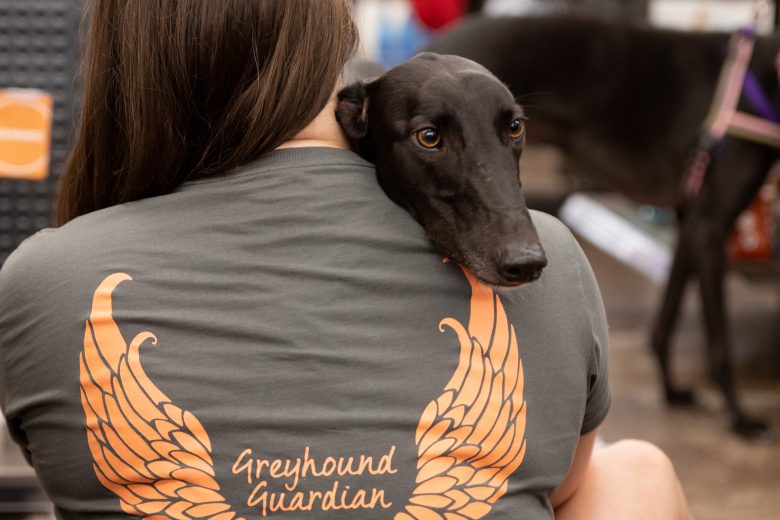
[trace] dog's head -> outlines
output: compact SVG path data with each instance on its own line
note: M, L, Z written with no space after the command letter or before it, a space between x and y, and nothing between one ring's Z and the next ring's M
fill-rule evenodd
M410 212L424 228L429 239L449 257L465 265L483 282L500 286L513 286L537 280L547 261L524 200L519 177L519 160L525 141L524 115L508 89L482 66L461 57L424 53L389 71L373 82L353 84L339 92L337 114L338 120L359 153L376 164L379 183L390 198Z

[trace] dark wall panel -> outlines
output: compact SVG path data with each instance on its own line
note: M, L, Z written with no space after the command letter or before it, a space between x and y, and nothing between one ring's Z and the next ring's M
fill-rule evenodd
M42 228L51 226L53 216L54 192L66 155L74 120L72 106L72 88L75 69L74 64L75 42L81 14L82 0L0 0L0 88L35 88L50 92L54 101L50 172L48 180L39 182L0 179L0 265L14 248L28 236Z

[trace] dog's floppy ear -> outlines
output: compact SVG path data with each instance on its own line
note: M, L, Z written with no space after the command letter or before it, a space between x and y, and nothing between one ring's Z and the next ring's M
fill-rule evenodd
M368 91L366 83L362 82L358 82L348 86L341 90L338 94L338 101L336 111L337 120L349 138L354 141L358 141L366 136L368 127Z

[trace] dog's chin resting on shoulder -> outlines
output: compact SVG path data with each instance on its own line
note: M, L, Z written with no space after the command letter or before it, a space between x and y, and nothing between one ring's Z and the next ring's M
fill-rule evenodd
M337 118L356 151L375 165L380 186L390 198L410 213L423 227L429 239L445 256L467 267L483 283L499 288L515 287L537 280L548 261L524 201L519 178L519 161L525 142L525 117L509 90L485 68L472 61L455 56L423 53L392 69L374 81L354 83L338 94Z

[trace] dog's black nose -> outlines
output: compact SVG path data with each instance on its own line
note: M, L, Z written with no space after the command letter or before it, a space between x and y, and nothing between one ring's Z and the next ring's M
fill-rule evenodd
M547 259L542 249L538 247L526 247L511 245L504 248L501 253L498 268L498 272L507 282L514 283L526 283L536 281L541 275L542 271L547 264Z

